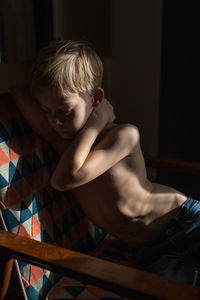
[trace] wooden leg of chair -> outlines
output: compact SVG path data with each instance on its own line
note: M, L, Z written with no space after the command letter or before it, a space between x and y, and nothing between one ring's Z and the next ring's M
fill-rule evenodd
M0 258L0 300L3 300L6 295L8 289L11 276L12 269L13 265L13 259L4 255L3 254Z

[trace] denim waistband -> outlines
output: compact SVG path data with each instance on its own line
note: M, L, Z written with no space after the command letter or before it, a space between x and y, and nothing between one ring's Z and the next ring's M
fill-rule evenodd
M151 245L143 247L140 252L136 266L144 270L169 278L189 283L195 285L200 285L199 279L200 277L200 225L200 201L196 200L191 197L189 197L181 207L177 214L172 219L160 237Z
M178 212L173 218L168 225L165 231L165 234L172 243L180 246L181 248L183 245L187 248L188 248L186 244L185 243L195 242L195 240L199 237L200 239L200 201L196 200L191 197L189 197L183 204Z
M174 219L177 221L181 220L180 221L184 219L184 220L193 219L198 216L200 215L200 201L192 198L193 197L189 197L182 205L181 208L175 216Z
M191 197L189 197L183 204L177 214L174 216L165 229L161 234L152 244L144 246L139 249L138 256L138 265L145 264L162 255L166 253L174 254L179 252L183 257L199 256L200 250L200 201L196 200Z

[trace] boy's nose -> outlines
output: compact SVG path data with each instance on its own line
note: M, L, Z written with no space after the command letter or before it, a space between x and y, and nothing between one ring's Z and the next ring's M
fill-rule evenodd
M63 121L57 118L52 118L52 122L56 125L58 126L62 126L63 125Z
M63 124L63 120L62 120L55 115L53 114L52 114L48 116L50 122L54 125L58 126L62 126Z
M66 113L63 112L59 110L55 112L52 114L52 120L55 125L62 126L64 122L66 117Z

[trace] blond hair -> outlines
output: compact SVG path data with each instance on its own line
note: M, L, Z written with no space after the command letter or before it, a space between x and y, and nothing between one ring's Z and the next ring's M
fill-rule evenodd
M67 95L70 93L75 93L92 96L96 88L100 87L102 83L103 69L102 62L96 52L83 42L68 40L61 40L59 41L53 41L47 46L41 50L33 66L31 74L30 86L32 93L37 87L44 86L50 87L55 89L63 94Z

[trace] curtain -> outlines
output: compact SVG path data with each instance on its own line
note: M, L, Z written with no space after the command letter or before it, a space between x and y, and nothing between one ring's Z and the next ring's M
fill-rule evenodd
M16 62L27 61L32 60L35 56L36 50L34 17L33 0L0 0L0 48L1 62Z

